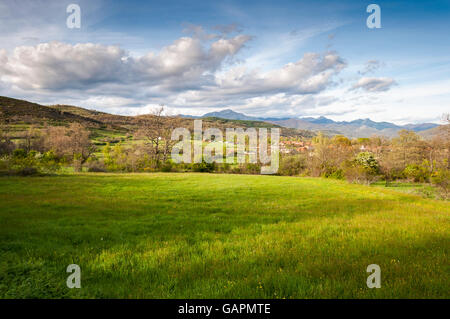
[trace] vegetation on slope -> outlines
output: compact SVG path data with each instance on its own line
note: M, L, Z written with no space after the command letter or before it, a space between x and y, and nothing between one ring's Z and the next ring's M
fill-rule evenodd
M0 121L12 124L19 122L29 124L42 123L46 121L51 124L60 125L64 123L70 123L74 122L81 123L87 126L97 126L102 123L97 120L68 112L21 100L0 96Z

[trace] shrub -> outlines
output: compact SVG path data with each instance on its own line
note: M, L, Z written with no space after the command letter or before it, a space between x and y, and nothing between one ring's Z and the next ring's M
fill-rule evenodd
M231 172L231 168L232 166L228 163L223 163L222 165L218 165L217 167L217 171L224 173L229 173Z
M33 167L37 172L38 164L37 154L34 150L28 153L22 149L17 149L13 151L13 155L10 161L10 168L11 172L21 175L32 175Z
M193 164L193 171L196 172L212 172L214 171L216 167L215 162L209 163L208 163L203 160L201 163L197 163Z
M23 176L30 176L37 175L39 172L37 168L33 167L25 167L18 169L15 173L16 175Z
M166 162L162 164L161 169L162 172L171 172L173 169L173 163L170 161L166 161Z
M411 165L407 165L403 172L405 176L409 179L414 181L415 182L428 182L429 180L429 172L427 168L421 165L413 164L409 164Z
M340 169L335 169L334 171L324 177L330 178L339 179L344 179L345 176L344 171L345 170L338 168Z
M3 156L5 157L0 157L0 175L7 175L9 174L10 166L10 158L7 156Z
M345 166L343 172L344 175L348 182L355 183L361 183L366 182L367 175L364 169L353 162L348 162Z
M88 161L88 163L86 164L88 172L105 172L107 171L105 166L104 163L97 160L91 160L93 161Z
M360 152L354 159L350 161L346 161L343 165L343 174L348 181L350 182L365 183L369 184L377 179L377 175L380 171L378 162L375 158L372 153L368 152Z
M356 156L355 160L356 164L363 168L367 173L375 175L375 174L379 173L379 164L372 153L368 152L361 152Z
M242 172L245 174L259 174L261 170L261 166L256 163L247 163L242 165Z
M432 179L432 183L436 185L442 192L445 198L448 198L449 193L450 189L450 170L446 169L441 169L439 170L433 174Z
M57 171L60 167L59 159L53 151L48 151L38 157L39 163L39 168L45 173L53 173Z
M5 154L11 154L14 150L16 146L15 146L14 142L13 142L8 139L7 139L3 141L2 140L0 135L0 155Z
M304 157L296 156L285 156L281 158L281 159L279 171L279 175L292 176L299 175L305 168L305 161Z
M73 157L73 163L74 171L77 172L81 172L82 170L82 155L78 153L75 153Z
M15 149L13 152L13 158L18 159L24 159L26 158L28 154L27 153L24 149Z
M33 150L28 152L22 149L16 149L11 155L1 158L0 163L0 170L2 174L11 175L29 176L39 174L46 174L53 173L61 167L60 160L51 150L42 154Z

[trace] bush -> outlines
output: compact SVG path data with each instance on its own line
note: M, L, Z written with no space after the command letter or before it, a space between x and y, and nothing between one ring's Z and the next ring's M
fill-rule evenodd
M10 154L14 151L15 147L16 147L14 143L8 139L2 142L0 138L0 155L5 154Z
M228 163L223 163L222 165L218 165L216 169L218 169L216 170L222 173L229 173L231 172L231 168L232 166Z
M38 169L34 167L25 167L18 169L15 173L16 175L23 176L29 176L38 175L39 173Z
M261 170L261 168L259 164L255 163L247 163L242 165L242 172L245 174L259 174Z
M15 149L13 152L13 158L18 159L24 159L26 158L28 154L27 153L24 149Z
M105 166L104 163L97 160L91 160L93 161L88 161L88 163L86 164L88 172L105 172L107 171Z
M2 174L11 175L29 176L31 175L52 173L58 170L61 167L59 158L51 151L41 154L33 150L29 152L22 149L16 149L11 155L1 158L0 163L0 170Z
M330 173L326 175L324 176L328 178L340 179L344 179L345 176L344 171L345 170L338 168L340 169L336 169Z
M209 163L208 163L203 160L202 163L197 163L193 164L193 171L196 172L213 172L216 168L215 162Z
M443 194L445 198L448 198L449 193L450 189L450 170L446 169L441 169L439 170L433 174L432 179L432 183L439 187Z
M281 161L279 171L279 175L291 176L295 176L300 174L305 168L305 161L304 157L296 156L285 156L281 158Z
M428 182L430 176L429 172L427 168L421 165L413 164L409 164L411 165L407 165L403 172L405 176L409 179L414 181L415 182Z
M360 152L352 161L348 161L343 164L343 174L349 182L364 183L369 184L375 181L380 170L379 165L372 153L368 152Z
M60 167L59 159L53 151L48 151L38 157L40 170L41 169L44 173L53 173L57 171Z
M172 172L173 168L173 163L170 161L166 161L166 162L162 164L161 169L162 172Z
M366 182L367 175L364 169L353 162L348 162L345 166L343 173L347 181L353 183L362 183Z
M361 152L356 156L355 161L356 164L361 167L369 174L375 175L380 172L379 171L379 164L372 153L368 152Z
M9 174L10 166L10 158L6 156L2 157L0 157L0 175L7 175Z

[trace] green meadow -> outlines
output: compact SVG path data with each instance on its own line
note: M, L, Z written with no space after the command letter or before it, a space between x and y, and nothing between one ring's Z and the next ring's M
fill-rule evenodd
M156 173L152 174L97 174L91 173L41 177L0 177L0 298L450 298L450 207L447 202L428 199L386 188L357 185L331 179L241 175ZM81 289L69 289L66 285L66 266L77 263L81 268ZM368 289L366 267L377 263L381 268L381 288Z

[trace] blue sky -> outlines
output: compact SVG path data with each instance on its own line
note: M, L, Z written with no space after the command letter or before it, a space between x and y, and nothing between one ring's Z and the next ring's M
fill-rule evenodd
M450 1L162 1L23 1L1 0L0 5L0 94L47 104L67 103L119 114L140 114L148 112L161 103L166 105L169 114L198 114L228 108L254 116L326 116L336 120L350 120L362 118L400 123L438 122L442 113L450 111ZM368 29L366 7L373 2L381 7L381 29ZM66 8L72 2L81 7L81 29L68 29Z

